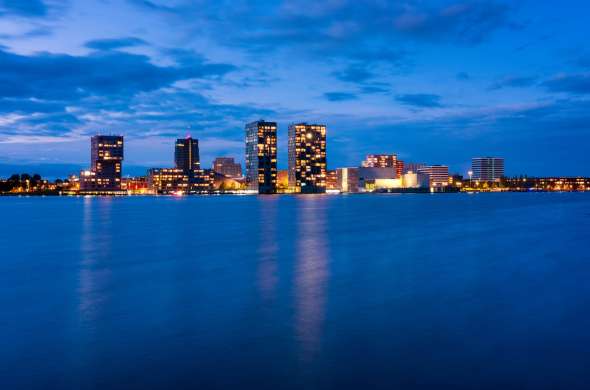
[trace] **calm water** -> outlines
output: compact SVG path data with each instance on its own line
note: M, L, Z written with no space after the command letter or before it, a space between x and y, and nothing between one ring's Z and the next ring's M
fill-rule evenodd
M590 194L372 195L368 196L133 198L0 198L0 389L173 388L409 388L589 388L590 378Z

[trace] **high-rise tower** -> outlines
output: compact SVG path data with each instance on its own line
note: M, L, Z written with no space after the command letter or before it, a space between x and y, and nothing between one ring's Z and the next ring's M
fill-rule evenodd
M301 123L299 124L294 124L289 127L288 153L289 157L289 186L290 190L296 193L324 193L326 189L326 125Z

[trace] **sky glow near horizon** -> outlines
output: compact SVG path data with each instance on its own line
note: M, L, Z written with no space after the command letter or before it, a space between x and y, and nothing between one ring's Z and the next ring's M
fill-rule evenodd
M174 139L190 134L200 140L203 166L208 167L215 156L232 156L244 161L244 123L262 118L279 123L279 167L286 167L287 124L301 121L325 123L328 127L328 167L357 166L367 153L396 153L405 161L449 165L452 172L466 173L471 157L483 155L505 156L507 175L590 175L590 54L587 16L590 6L586 1L512 1L490 0L475 1L289 0L276 1L100 0L0 0L0 165L13 165L89 164L89 136L98 133L114 133L126 136L126 166L172 166Z

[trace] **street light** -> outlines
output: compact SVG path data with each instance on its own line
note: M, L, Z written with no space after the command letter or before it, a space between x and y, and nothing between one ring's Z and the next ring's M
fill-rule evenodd
M470 179L470 188L472 188L472 180L473 172L474 171L470 170L468 171L468 175Z

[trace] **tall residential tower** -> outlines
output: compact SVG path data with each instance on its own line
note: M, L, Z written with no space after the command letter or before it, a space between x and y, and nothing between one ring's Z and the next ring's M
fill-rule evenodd
M324 193L326 190L326 125L301 123L299 124L294 124L289 127L288 152L289 160L289 186L290 190L296 193Z
M124 145L122 136L102 135L96 135L91 138L91 171L82 171L80 181L80 191L97 192L121 191L122 162L124 157Z
M248 185L248 189L258 191L259 194L275 194L277 191L277 126L276 122L268 122L261 120L247 124L245 129L246 131L246 180Z

